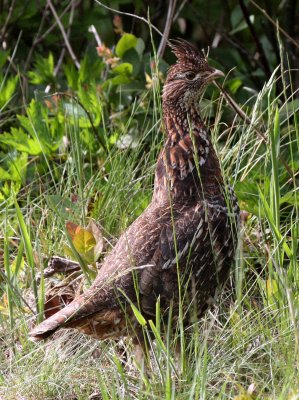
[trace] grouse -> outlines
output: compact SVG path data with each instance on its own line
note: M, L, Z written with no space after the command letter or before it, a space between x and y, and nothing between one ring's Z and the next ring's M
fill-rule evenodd
M191 321L189 311L192 305L198 318L202 315L226 280L234 255L236 246L239 214L238 204L232 188L224 183L218 158L212 144L210 134L200 115L199 100L207 84L219 77L224 76L222 72L211 67L201 52L193 45L183 40L176 40L170 45L178 61L169 68L162 95L163 122L165 134L165 140L156 165L153 197L150 204L122 235L113 249L105 258L93 283L88 290L76 298L64 308L34 328L30 333L31 339L37 341L48 337L59 328L76 328L84 333L100 339L116 338L132 336L136 344L142 344L143 337L141 327L133 311L136 306L146 320L152 319L156 312L156 303L159 298L161 311L167 319L170 308L173 319L178 318L180 306L187 324Z

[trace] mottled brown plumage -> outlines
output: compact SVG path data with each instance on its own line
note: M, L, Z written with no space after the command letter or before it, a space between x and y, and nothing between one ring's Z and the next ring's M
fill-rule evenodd
M199 318L211 302L217 290L225 282L234 254L239 211L236 199L232 190L225 187L218 159L212 145L209 133L200 116L198 105L199 98L205 86L210 82L223 74L209 66L202 54L192 45L184 41L176 41L171 47L177 58L177 63L169 68L163 91L163 117L166 136L164 145L157 160L153 198L149 206L122 235L114 248L104 260L92 287L60 311L36 327L30 334L34 340L44 339L60 328L77 328L85 333L101 339L114 338L128 335L141 338L140 330L127 298L140 307L145 318L151 318L155 315L156 301L159 296L162 312L166 314L172 303L172 315L177 318L179 307L179 284L181 288L182 301L187 324L189 320L187 309L193 308ZM136 288L139 294L139 302L137 302Z

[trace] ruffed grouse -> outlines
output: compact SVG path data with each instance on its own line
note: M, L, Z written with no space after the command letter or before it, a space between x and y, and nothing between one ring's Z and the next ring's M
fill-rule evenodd
M163 91L163 119L166 136L164 145L158 157L155 174L154 192L151 203L147 208L123 234L114 248L105 259L92 286L85 292L60 311L36 327L30 334L34 341L46 338L59 328L76 328L99 339L116 338L129 335L138 341L142 341L141 329L135 317L129 300L139 308L146 319L154 319L157 298L160 298L161 309L166 317L171 304L173 318L178 317L180 301L182 301L187 325L191 314L187 311L192 304L199 318L215 296L216 291L226 280L235 251L239 209L233 190L225 186L216 154L212 145L210 135L200 116L198 105L199 98L208 83L224 74L209 66L206 60L197 48L185 41L180 40L171 45L178 62L169 69Z

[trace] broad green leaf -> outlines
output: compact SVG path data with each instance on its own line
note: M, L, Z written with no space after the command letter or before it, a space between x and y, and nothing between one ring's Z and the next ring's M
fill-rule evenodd
M124 56L125 52L132 48L134 48L137 44L137 39L135 35L127 33L125 33L117 43L115 51L117 56L121 58Z
M27 109L27 116L19 115L18 118L22 126L31 136L32 140L39 145L39 153L43 152L45 154L50 155L58 149L64 134L64 126L60 123L56 117L49 117L49 110L39 102L32 100L29 105ZM34 154L28 151L26 151L30 154Z
M96 243L96 241L92 233L81 227L77 227L73 238L73 243L76 250L83 255L87 253L95 247Z
M259 205L259 196L256 183L249 180L245 180L247 181L237 182L235 186L235 190L238 198L241 202L241 208L244 209L249 212L258 216L259 216L261 211Z
M123 58L122 58L124 62L131 64L133 67L133 75L137 77L140 70L140 64L141 66L140 58L135 48L131 48L133 49L129 49L124 55Z
M104 82L103 87L104 89L108 87L110 86L108 85L116 86L130 83L131 81L131 79L125 75L118 75L113 78L109 79Z
M122 75L126 75L130 76L132 74L133 70L133 65L129 63L125 62L125 63L120 64L113 68L111 72L114 74Z

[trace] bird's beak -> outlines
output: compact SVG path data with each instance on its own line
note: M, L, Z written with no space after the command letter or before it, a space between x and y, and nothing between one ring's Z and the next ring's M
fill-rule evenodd
M225 77L225 74L221 71L217 69L212 69L210 73L209 74L206 78L209 82L221 77Z

